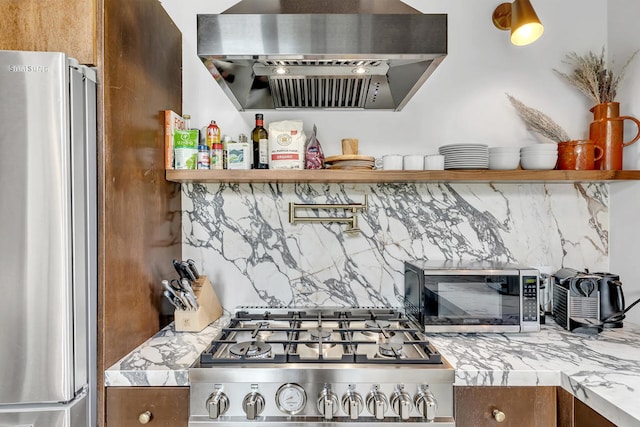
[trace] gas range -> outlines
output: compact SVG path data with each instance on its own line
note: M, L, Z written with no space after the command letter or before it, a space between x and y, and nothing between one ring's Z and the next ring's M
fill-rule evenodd
M453 426L453 369L413 323L400 310L381 308L237 308L234 316L205 350L189 372L190 386L190 411L189 426L307 426L311 425L340 426L356 423L390 426L429 422L436 426Z

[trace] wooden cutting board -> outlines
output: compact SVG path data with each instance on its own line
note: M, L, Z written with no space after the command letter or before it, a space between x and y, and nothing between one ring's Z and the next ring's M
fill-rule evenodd
M375 162L375 158L371 156L359 155L336 155L338 156L334 156L328 157L324 159L325 163L330 163L338 161L351 160L363 160Z

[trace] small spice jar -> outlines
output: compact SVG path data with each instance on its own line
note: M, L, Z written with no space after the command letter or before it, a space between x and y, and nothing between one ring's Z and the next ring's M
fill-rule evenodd
M570 141L558 142L558 163L557 168L560 170L591 170L595 169L595 161L602 157L602 150L590 140L574 140Z

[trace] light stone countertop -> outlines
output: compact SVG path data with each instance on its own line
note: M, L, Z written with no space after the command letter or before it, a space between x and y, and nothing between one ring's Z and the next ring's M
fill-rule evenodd
M625 322L624 328L607 330L598 335L587 335L568 333L550 321L540 332L517 334L447 334L429 335L429 339L455 369L455 386L561 386L592 408L619 426L640 426L640 407L638 397L640 389L640 326ZM175 332L172 324L166 327L104 372L105 386L189 386L188 369L198 356L229 320L230 315L226 314L199 333Z

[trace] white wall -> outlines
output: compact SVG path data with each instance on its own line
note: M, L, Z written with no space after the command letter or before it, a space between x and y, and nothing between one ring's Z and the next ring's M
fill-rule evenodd
M638 266L640 262L640 225L637 221L640 217L640 183L630 182L611 185L610 198L610 270L621 276L624 286L627 305L640 297L640 270ZM640 39L637 32L637 23L640 18L640 3L636 0L609 0L608 21L608 51L614 63L621 66L632 53L640 48ZM629 67L619 97L621 104L621 114L640 118L640 52ZM640 141L624 149L624 169L640 169ZM627 320L640 324L640 304L627 313ZM636 126L625 126L625 141L629 140L637 133Z
M586 137L589 118L589 103L577 91L565 84L551 69L563 67L562 60L567 52L602 48L606 35L604 20L606 5L602 0L537 0L534 5L545 26L545 33L539 41L527 47L515 47L509 43L508 33L497 30L492 24L491 15L498 2L494 0L410 0L409 4L425 13L447 13L449 17L449 55L402 112L285 112L265 111L265 122L294 118L302 119L309 131L315 122L326 155L340 154L339 140L346 137L360 138L362 154L378 155L391 152L434 152L442 144L470 141L484 142L493 145L519 145L535 141L536 137L527 131L504 96L509 92L524 102L549 114L575 138ZM204 126L211 120L216 120L221 129L235 138L239 132L248 133L253 126L254 112L237 112L208 73L196 55L196 13L219 13L236 2L201 0L160 0L183 33L184 66L183 113L191 113L193 125Z

